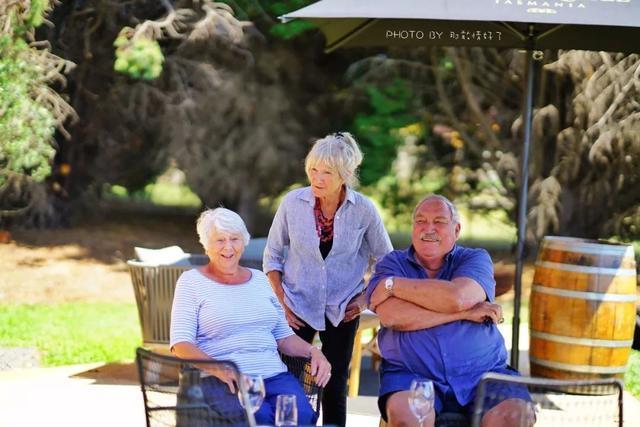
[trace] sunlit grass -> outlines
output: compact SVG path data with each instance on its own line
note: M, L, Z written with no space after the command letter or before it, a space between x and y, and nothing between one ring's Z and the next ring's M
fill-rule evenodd
M625 384L625 389L632 393L635 397L640 398L640 351L632 350L629 361L627 371L624 378Z
M144 202L162 206L170 206L190 208L198 208L202 206L202 202L186 183L185 173L171 165L165 172L156 178L153 182L149 182L144 188L133 191L130 189L120 185L106 185L104 191L107 198L111 197L125 201Z
M156 183L145 186L145 192L153 203L163 205L197 207L201 206L201 202L197 195L191 191L189 187L185 185L177 185L166 183Z
M187 207L200 207L202 203L196 194L192 192L188 186L184 185L161 182L146 184L143 190L136 191L131 193L124 187L117 185L108 186L108 194L123 199L128 199L136 201L146 201L157 205Z
M42 366L53 366L99 362L112 362L130 360L134 357L135 348L141 344L141 336L137 311L135 304L121 303L86 303L77 302L52 305L37 304L33 305L0 305L0 347L33 347L39 350Z

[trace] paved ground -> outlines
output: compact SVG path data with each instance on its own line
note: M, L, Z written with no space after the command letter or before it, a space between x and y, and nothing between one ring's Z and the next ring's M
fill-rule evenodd
M114 365L89 364L55 368L43 368L25 369L0 372L0 426L5 427L56 426L75 427L143 427L145 423L142 396L137 382L130 380L136 376L134 364ZM374 396L362 396L355 399L350 399L349 406L348 427L378 427L378 419Z
M0 372L0 427L56 426L75 427L143 427L145 423L142 399L134 364L103 364L78 365L65 367L21 369ZM377 427L379 418L376 403L378 381L369 357L365 357L362 363L360 396L348 400L348 427ZM640 426L640 401L625 392L625 426ZM528 368L525 363L528 343L526 331L521 331L521 369L526 372Z

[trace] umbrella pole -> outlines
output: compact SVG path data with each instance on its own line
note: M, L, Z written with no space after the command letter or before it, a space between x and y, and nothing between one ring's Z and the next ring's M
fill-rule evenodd
M528 171L529 155L531 140L533 108L533 89L536 71L533 60L533 50L529 49L526 52L525 67L526 71L525 82L526 95L525 99L523 123L524 123L524 142L522 150L521 179L518 208L518 227L515 276L514 293L514 310L512 326L512 344L510 365L514 368L518 370L519 362L519 341L520 311L522 292L522 276L523 270L526 227L527 200L528 188Z

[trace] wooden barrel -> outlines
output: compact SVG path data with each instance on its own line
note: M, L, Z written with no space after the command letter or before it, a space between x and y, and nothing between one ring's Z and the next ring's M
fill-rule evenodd
M543 239L537 258L530 302L530 357L531 375L559 379L581 379L623 377L626 367L634 334L636 294L636 271L633 247L628 245L573 238L548 236Z

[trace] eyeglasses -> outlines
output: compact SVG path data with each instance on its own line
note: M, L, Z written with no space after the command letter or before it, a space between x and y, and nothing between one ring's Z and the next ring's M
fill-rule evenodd
M346 142L347 140L347 136L342 132L336 132L332 134L332 136L341 142Z

